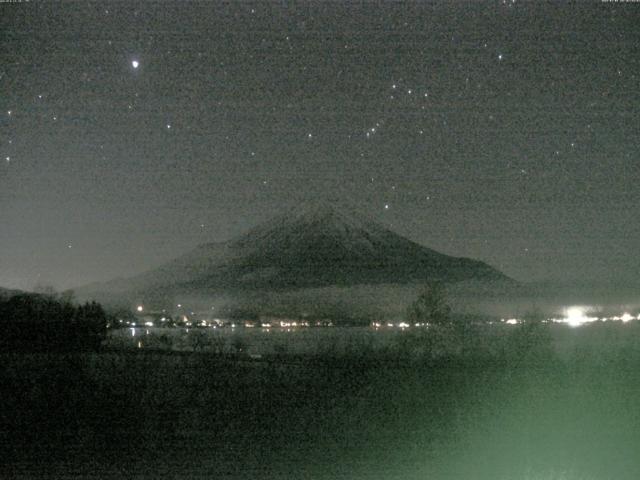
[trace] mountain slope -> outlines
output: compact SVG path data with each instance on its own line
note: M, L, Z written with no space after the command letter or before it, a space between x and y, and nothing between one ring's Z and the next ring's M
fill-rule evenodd
M408 240L363 216L343 213L331 207L323 206L279 216L228 242L205 244L159 268L126 280L115 281L92 287L114 292L134 292L141 295L152 292L156 294L195 293L259 289L283 289L389 283L412 283L436 280L451 282L466 280L509 280L502 273L482 262L465 258L447 256Z

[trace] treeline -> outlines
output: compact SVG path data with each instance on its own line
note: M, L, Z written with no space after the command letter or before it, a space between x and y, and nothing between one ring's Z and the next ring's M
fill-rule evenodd
M98 350L106 336L108 318L102 307L94 302L78 305L74 304L69 296L47 295L23 293L0 299L0 352L58 352Z

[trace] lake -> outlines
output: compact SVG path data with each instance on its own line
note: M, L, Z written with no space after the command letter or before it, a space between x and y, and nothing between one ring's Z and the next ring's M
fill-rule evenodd
M177 348L190 346L189 331L151 332L141 329L112 332L110 348L127 347L106 352L59 355L35 354L0 354L0 378L4 393L0 398L0 444L3 448L1 478L166 478L281 479L290 478L337 479L536 480L640 479L640 409L636 403L640 385L640 325L633 322L592 324L579 328L550 324L551 337L536 343L520 326L498 325L478 336L488 347L502 346L489 357L483 349L464 350L452 356L402 355L401 347L413 352L417 345L408 340L429 341L411 331L335 328L264 332L247 329L242 332L223 331L229 342L241 333L248 349L267 355L258 362L244 356L210 354L204 347L195 352L156 349L145 346L149 339L166 333L175 337ZM317 346L342 341L345 349L335 350ZM279 342L287 342L292 350L278 351ZM316 353L298 356L297 350ZM269 357L270 348L279 355Z

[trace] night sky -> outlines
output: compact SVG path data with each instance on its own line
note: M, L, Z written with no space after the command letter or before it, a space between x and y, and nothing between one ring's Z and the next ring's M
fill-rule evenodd
M523 2L446 2L435 3L287 2L176 3L0 3L0 286L30 289L46 283L60 289L142 272L205 242L227 240L262 221L307 201L327 200L365 213L401 234L444 253L481 259L522 281L633 281L640 270L640 157L640 3L579 2L575 5Z

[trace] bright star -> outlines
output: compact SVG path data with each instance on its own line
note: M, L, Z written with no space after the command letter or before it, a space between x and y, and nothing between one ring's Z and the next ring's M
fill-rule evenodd
M139 67L139 62L137 60L133 60L131 63L133 68L136 69Z

